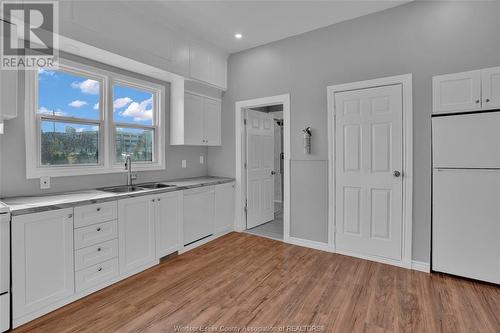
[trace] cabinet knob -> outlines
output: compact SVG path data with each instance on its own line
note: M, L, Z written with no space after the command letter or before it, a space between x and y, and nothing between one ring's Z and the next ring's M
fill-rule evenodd
M99 272L102 271L102 267L99 267L98 270Z
M102 250L100 246L98 249L97 247L97 251L100 252Z
M68 217L68 218L72 218L73 216L73 214L69 214Z
M101 227L99 227L95 230L97 230L97 232L101 231Z
M97 209L96 209L98 212L101 211L101 207L97 207Z
M490 99L488 97L485 101L488 103L489 101L490 103Z
M157 201L160 201L162 199L158 198Z
M476 99L476 104L479 104L480 102L479 98L477 101Z
M155 199L152 199L152 202L155 202Z

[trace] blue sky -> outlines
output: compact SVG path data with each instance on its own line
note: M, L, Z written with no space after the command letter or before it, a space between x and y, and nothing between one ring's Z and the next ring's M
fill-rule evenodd
M97 120L99 117L99 82L83 77L60 71L44 70L40 70L38 77L39 86L38 107L38 112L87 119ZM152 124L152 94L125 86L119 86L115 85L113 88L113 118L115 122L142 124L148 125ZM43 131L53 130L53 125L48 123L43 126ZM87 130L92 127L74 125L78 131ZM64 131L65 125L59 124L55 127L57 131Z

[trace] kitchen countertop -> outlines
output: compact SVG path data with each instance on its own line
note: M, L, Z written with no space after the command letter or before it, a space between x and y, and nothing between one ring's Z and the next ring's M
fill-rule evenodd
M126 198L174 191L233 182L233 178L217 177L206 176L208 177L201 177L173 180L161 181L155 182L170 185L177 185L174 187L155 189L150 189L133 192L123 193L114 193L97 190L89 190L59 193L45 195L35 196L13 197L0 199L3 203L9 207L13 216L65 208L110 201Z

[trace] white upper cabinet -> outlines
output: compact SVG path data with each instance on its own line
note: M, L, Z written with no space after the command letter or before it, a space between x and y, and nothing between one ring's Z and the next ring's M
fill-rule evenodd
M17 101L18 79L18 70L1 70L0 73L0 122L17 117Z
M483 108L488 109L493 109L500 108L500 67L491 68L485 69L481 71L482 83Z
M450 113L454 113L500 108L500 67L436 76L433 77L433 114Z
M481 107L481 71L470 71L461 73L451 74L433 77L433 113L443 113L467 111L469 110L478 109Z
M190 77L197 80L201 81L225 90L227 87L226 81L227 67L227 60L224 54L215 51L206 46L195 43L191 43L190 48Z
M74 264L73 233L73 208L16 216L12 220L12 280L13 314L14 324L22 317L31 313L42 310L49 305L62 300L74 294Z
M221 145L221 101L203 96L190 93L184 93L184 110L174 111L171 112L170 145L186 145L209 146L216 146Z

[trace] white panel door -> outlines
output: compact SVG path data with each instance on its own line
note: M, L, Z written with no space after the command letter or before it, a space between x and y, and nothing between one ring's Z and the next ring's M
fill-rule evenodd
M139 197L118 200L119 259L120 265L120 272L123 273L133 271L142 266L150 263L156 259L155 252L155 229L154 208L156 200L154 196L143 196Z
M200 96L192 94L186 93L185 94L184 106L185 110L184 115L185 144L190 145L204 145L204 98Z
M12 281L13 315L14 320L35 311L40 310L49 305L73 295L75 291L74 286L73 208L52 211L18 216L14 216L12 220Z
M158 195L157 199L156 214L156 257L160 258L176 251L179 249L181 241L180 236L180 228L182 224L182 218L183 208L182 204L183 200L183 191L174 191Z
M401 84L381 87L335 93L335 154L336 158L335 173L336 191L335 195L336 247L340 250L354 254L377 256L396 260L400 260L402 255L402 134L402 89ZM399 176L394 175L399 172Z
M480 109L481 107L481 71L473 71L437 76L433 77L433 113L440 113L461 112Z
M247 124L246 128L247 140L247 230L270 221L274 219L274 135L273 116L267 113L250 110L246 110L246 114Z
M204 134L205 144L212 146L221 144L221 101L205 98L204 101Z
M482 85L482 93L483 99L482 103L483 109L495 109L500 107L500 67L491 68L485 69L481 71Z
M433 216L432 265L434 270L500 284L500 170L463 170L435 169L433 173Z
M485 112L477 113L432 117L433 147L433 166L444 168L500 168L500 112Z

